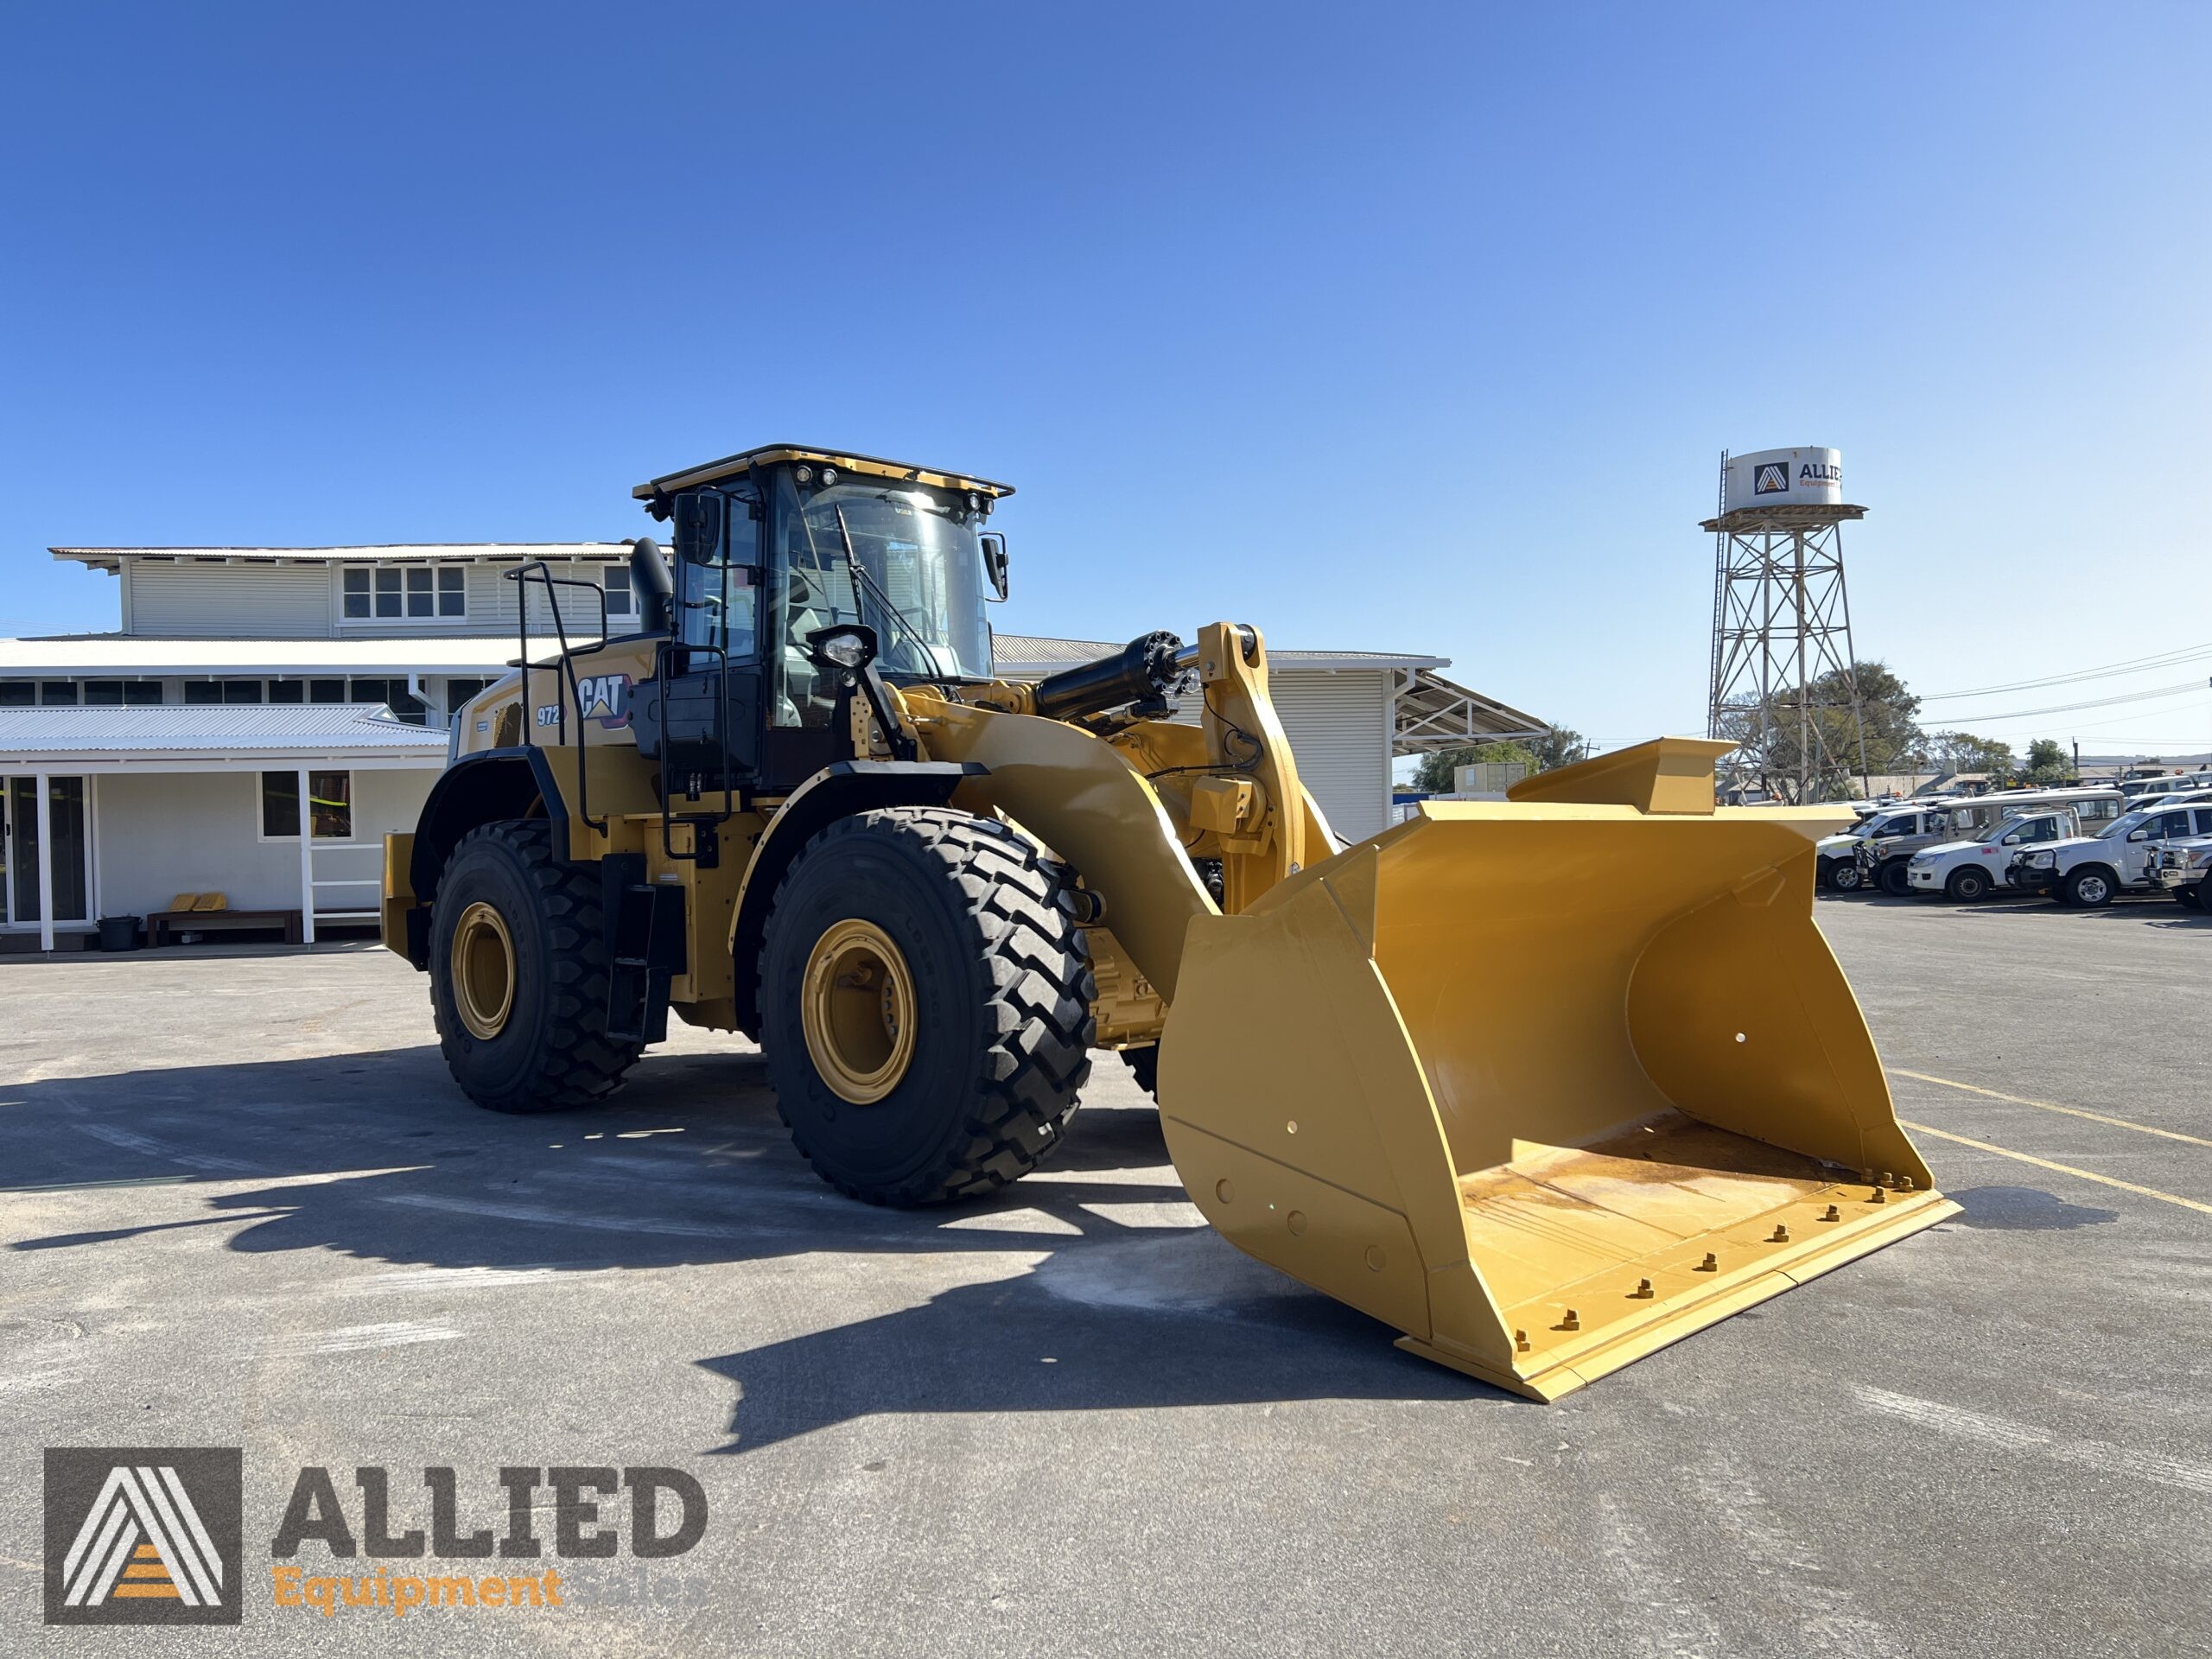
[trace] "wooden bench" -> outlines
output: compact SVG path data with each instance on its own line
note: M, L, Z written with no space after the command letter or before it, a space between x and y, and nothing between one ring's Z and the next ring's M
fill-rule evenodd
M301 910L246 911L224 908L217 909L175 910L150 913L144 918L149 947L159 947L169 942L168 936L173 931L216 931L226 928L257 928L281 927L286 944L302 944L302 919Z

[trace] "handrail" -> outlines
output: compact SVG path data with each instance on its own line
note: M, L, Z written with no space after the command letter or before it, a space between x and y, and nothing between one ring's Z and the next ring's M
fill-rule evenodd
M504 574L505 579L518 583L518 669L522 676L523 743L534 747L534 712L529 709L531 670L535 666L558 667L568 699L556 698L559 737L565 747L569 703L575 704L577 727L577 817L604 837L609 826L605 819L594 819L589 812L585 721L574 658L603 650L608 642L605 588L601 584L582 579L555 577L547 561L539 558ZM599 636L595 644L577 649L570 647L555 588L563 586L587 588L596 595L599 607ZM533 581L543 583L559 652L555 664L532 664L529 659L528 586Z

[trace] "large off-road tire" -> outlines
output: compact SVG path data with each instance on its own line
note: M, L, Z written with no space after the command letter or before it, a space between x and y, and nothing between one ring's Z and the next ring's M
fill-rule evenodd
M810 841L778 885L767 921L761 963L762 1039L771 1082L796 1145L823 1179L850 1196L884 1205L918 1206L989 1192L1035 1169L1059 1145L1089 1073L1095 982L1070 874L1008 825L946 809L902 807L868 811L833 823Z
M476 1103L498 1112L530 1113L582 1105L613 1091L641 1048L607 1036L609 964L597 867L559 861L554 855L551 827L544 820L512 820L486 824L461 837L447 861L435 893L430 933L430 990L441 1049L456 1081Z

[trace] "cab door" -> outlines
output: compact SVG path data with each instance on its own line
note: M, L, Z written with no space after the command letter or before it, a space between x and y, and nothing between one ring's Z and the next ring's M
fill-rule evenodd
M761 730L760 611L762 586L757 500L748 485L687 492L676 499L674 639L662 652L656 683L645 691L638 727L641 748L659 762L671 810L696 809L710 797L718 807L724 791L750 791L759 781Z

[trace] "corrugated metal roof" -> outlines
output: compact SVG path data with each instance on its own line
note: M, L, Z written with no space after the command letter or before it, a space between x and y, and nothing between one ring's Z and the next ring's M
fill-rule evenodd
M517 639L511 632L499 637L425 634L412 638L219 638L157 639L118 633L0 639L0 678L64 675L99 676L203 675L215 673L296 676L335 673L393 674L416 672L499 675L516 654ZM551 649L550 630L537 626L531 633L533 658Z
M447 745L443 733L398 721L380 708L360 704L331 705L247 705L56 708L0 711L0 757L29 756L164 754L370 751L442 754Z
M1421 670L1399 692L1395 707L1395 751L1402 755L1501 739L1538 735L1551 728L1539 718L1487 697L1431 671Z
M555 561L588 559L617 561L626 558L631 543L623 541L549 543L394 544L302 547L53 547L48 550L57 561L75 562L112 572L126 559L170 560L183 562L302 561L328 563L448 561L489 562L543 559Z

